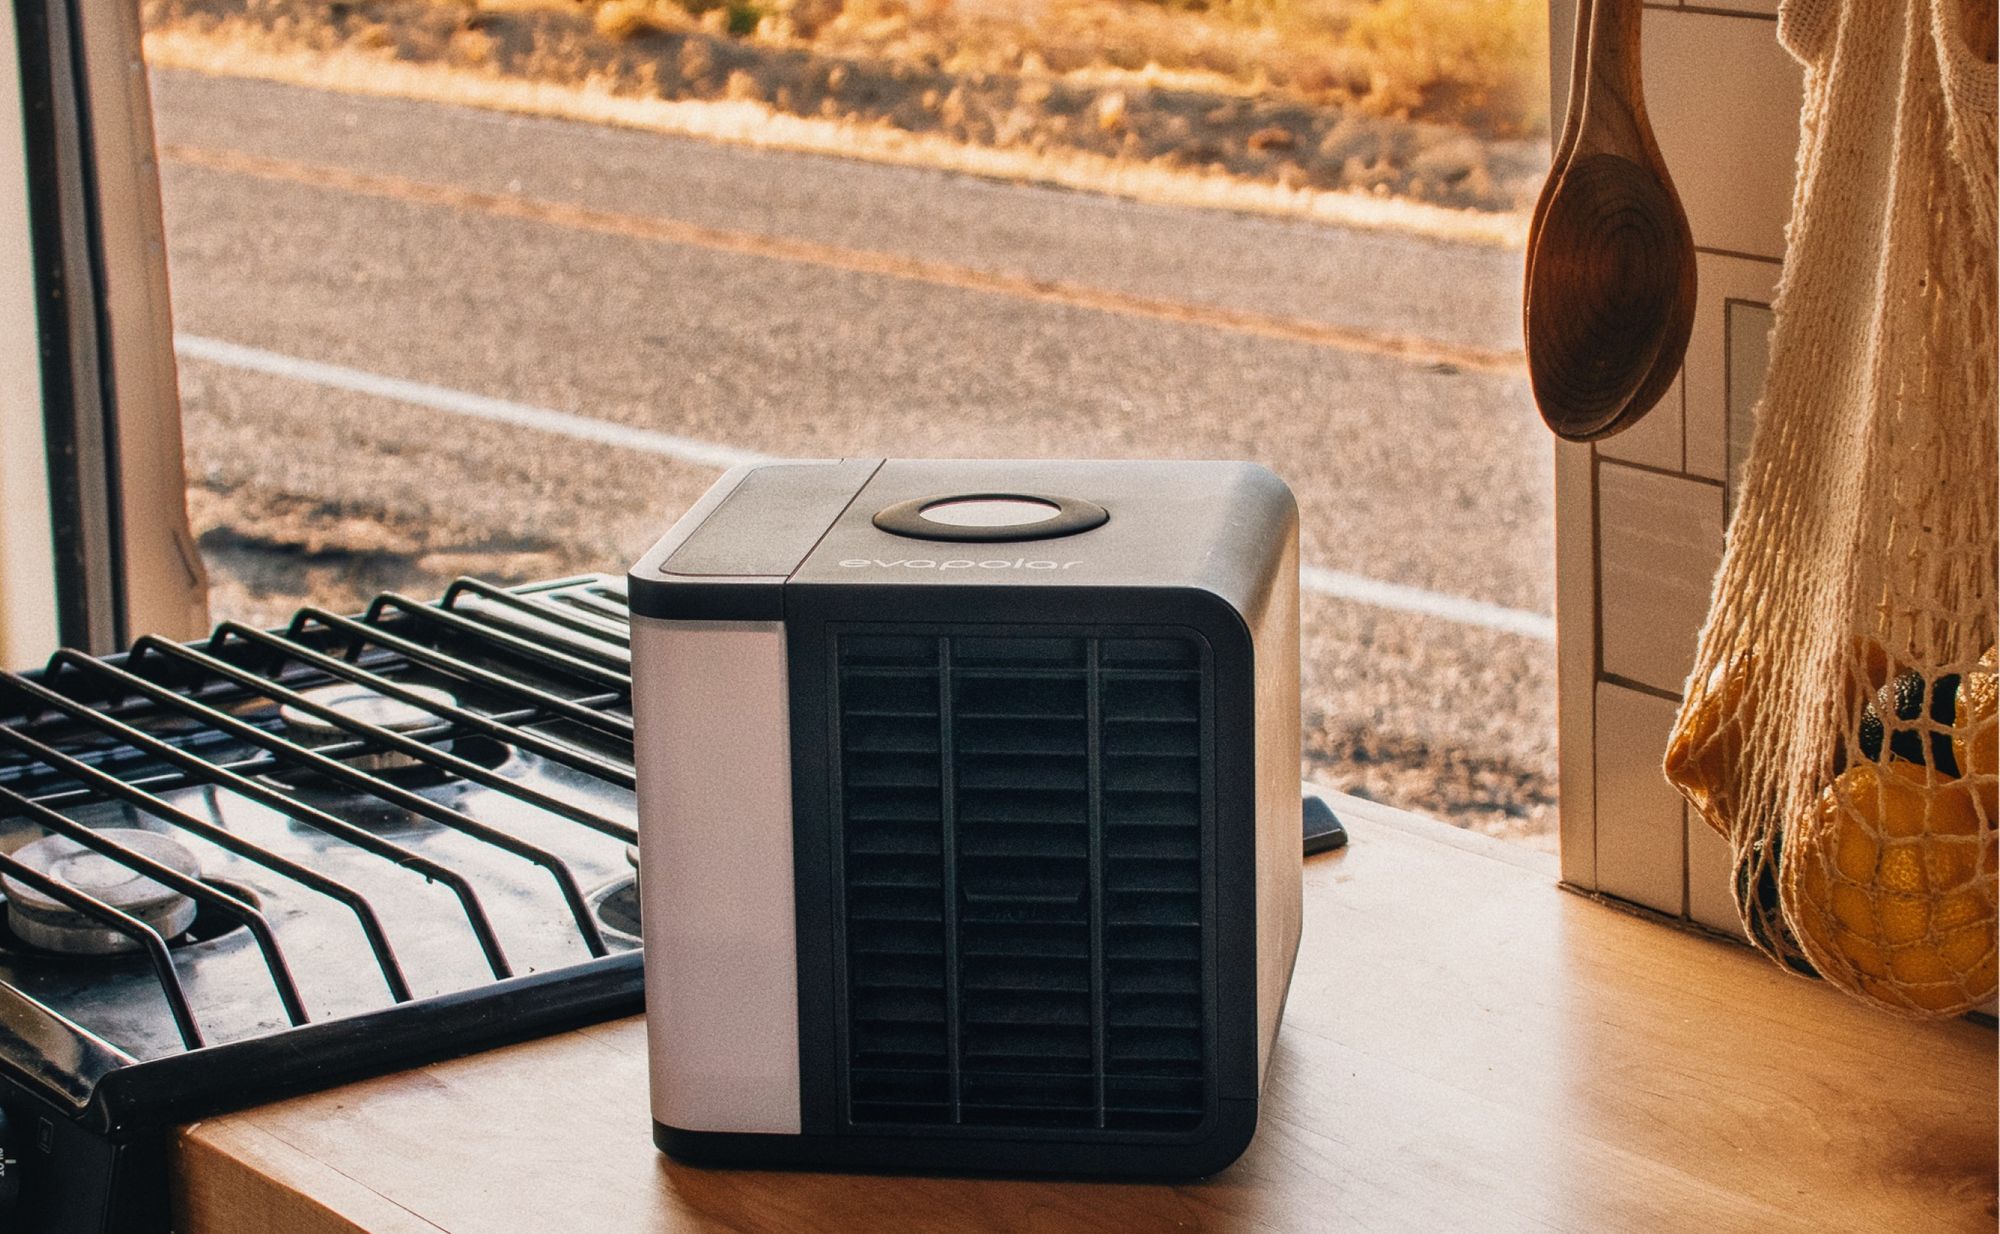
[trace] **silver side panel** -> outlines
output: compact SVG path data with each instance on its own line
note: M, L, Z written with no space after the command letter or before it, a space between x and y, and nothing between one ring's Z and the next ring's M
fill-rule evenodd
M782 623L666 621L634 616L632 650L642 864L641 883L653 1118L683 1130L798 1134L801 1130L787 661Z
M1301 757L1299 646L1298 548L1295 529L1277 571L1277 580L1255 633L1256 677L1257 914L1258 1084L1262 1090L1294 968L1303 923L1300 788L1296 771Z

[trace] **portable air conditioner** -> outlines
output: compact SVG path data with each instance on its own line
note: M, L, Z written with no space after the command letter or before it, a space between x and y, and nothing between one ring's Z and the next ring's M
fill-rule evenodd
M1288 487L1268 470L1239 463L850 460L745 466L726 475L629 574L651 1094L655 1143L674 1158L709 1165L1165 1177L1206 1175L1231 1163L1250 1142L1301 928L1297 512Z

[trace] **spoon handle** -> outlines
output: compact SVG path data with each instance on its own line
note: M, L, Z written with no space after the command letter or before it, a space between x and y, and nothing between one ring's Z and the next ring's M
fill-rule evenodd
M1550 163L1531 218L1525 249L1527 265L1532 265L1542 227L1579 133L1589 79L1591 18L1595 0L1577 0L1573 15L1574 31L1569 85L1564 104L1563 127L1552 148ZM1523 303L1524 329L1527 309L1527 291L1524 284Z
M1589 13L1588 74L1578 147L1636 157L1647 145L1648 126L1643 102L1641 32L1643 13L1642 0L1594 0Z
M1568 92L1566 98L1562 132L1554 147L1552 168L1559 169L1579 128L1589 80L1590 51L1592 34L1591 26L1596 0L1577 0L1574 16L1574 33Z

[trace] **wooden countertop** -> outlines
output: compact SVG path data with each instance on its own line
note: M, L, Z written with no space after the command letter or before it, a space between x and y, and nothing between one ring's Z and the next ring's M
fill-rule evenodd
M1172 1187L702 1171L666 1161L649 1142L643 1021L631 1019L202 1122L179 1134L176 1161L178 1228L193 1234L323 1234L360 1230L398 1234L817 1230L1588 1231L1992 1231L1995 1227L1996 1057L1994 1032L1969 1022L1919 1026L1869 1011L1816 984L1786 976L1744 948L1670 929L1557 889L1552 861L1377 807L1354 807L1351 848L1307 862L1307 928L1257 1139L1240 1163L1209 1181Z

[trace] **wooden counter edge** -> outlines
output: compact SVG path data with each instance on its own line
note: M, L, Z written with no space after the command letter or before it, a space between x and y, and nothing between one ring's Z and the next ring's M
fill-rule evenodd
M190 1125L178 1131L172 1201L174 1228L180 1234L199 1234L211 1228L240 1228L248 1213L260 1215L256 1227L291 1234L445 1234L439 1228L242 1117L224 1117Z

